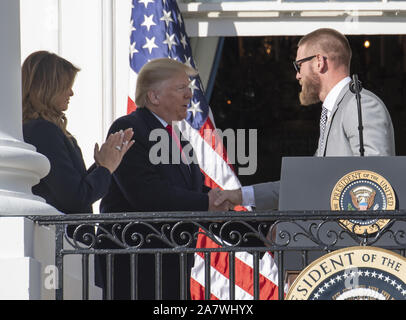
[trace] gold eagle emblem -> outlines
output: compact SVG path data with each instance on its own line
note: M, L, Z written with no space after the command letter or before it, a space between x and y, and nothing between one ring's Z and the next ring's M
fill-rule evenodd
M354 206L357 210L362 211L369 210L372 206L374 204L376 193L376 191L366 186L363 186L355 188L349 192Z

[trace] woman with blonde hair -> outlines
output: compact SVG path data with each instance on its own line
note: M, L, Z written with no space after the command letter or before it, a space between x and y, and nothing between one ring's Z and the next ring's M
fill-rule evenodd
M22 66L23 134L26 142L35 146L37 150L49 159L51 166L49 174L41 180L39 184L32 188L33 193L45 199L48 203L64 213L91 213L93 203L101 198L107 193L111 180L111 175L117 168L126 152L134 144L131 140L133 133L132 128L111 134L100 148L96 142L94 152L95 164L87 171L85 165L81 151L75 139L67 130L67 120L64 112L67 110L70 98L73 94L72 88L76 75L81 70L68 61L57 55L46 51L37 51L28 56Z

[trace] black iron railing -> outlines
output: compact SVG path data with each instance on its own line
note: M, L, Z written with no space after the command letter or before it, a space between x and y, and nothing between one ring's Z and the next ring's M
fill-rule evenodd
M212 252L229 252L229 281L229 296L233 301L236 297L235 288L235 253L244 251L253 255L253 299L260 299L259 262L262 254L267 251L272 252L278 267L278 288L285 288L286 270L301 270L317 256L349 246L375 246L391 250L405 256L406 244L406 211L357 212L351 211L318 211L286 212L276 211L256 212L232 212L218 213L196 212L142 213L116 213L97 215L34 216L30 218L40 225L55 226L56 234L56 246L55 259L60 275L64 275L63 257L67 255L82 255L82 298L89 299L89 255L104 255L106 263L106 274L105 299L114 299L113 286L114 256L127 254L130 262L131 299L138 299L138 279L143 276L138 273L138 255L143 254L152 254L155 258L155 280L151 284L155 289L155 298L160 300L165 289L162 284L162 256L168 254L178 255L180 271L180 299L187 299L187 268L186 255L199 252L205 257L205 298L210 299L210 257ZM196 248L196 240L199 234L204 234L222 248ZM56 299L63 299L63 276L58 277L59 284L56 294ZM99 245L107 240L114 245L108 248ZM284 291L279 289L279 299L284 299ZM64 239L70 244L70 248L64 248Z

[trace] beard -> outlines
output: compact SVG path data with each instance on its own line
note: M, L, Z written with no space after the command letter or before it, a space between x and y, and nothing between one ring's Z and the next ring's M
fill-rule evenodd
M308 77L304 78L301 80L302 90L299 94L299 98L301 105L306 106L314 104L320 102L319 94L320 92L321 84L320 79L317 75L317 74L312 71L311 72Z

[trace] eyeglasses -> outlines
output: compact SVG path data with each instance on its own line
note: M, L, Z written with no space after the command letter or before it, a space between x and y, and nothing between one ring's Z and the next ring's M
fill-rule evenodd
M296 61L293 61L293 64L295 69L297 73L300 73L301 64L304 62L309 61L318 55L312 55L314 56L310 56Z

